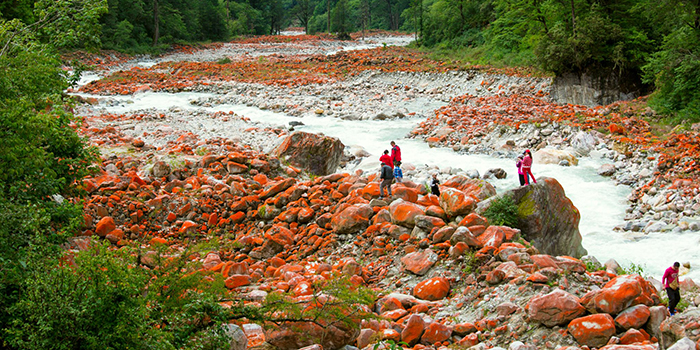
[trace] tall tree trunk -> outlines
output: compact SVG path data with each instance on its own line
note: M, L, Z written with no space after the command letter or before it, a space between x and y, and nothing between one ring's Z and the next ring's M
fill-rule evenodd
M571 5L571 10L572 20L571 18L572 24L572 32L575 36L576 32L575 15L575 11L574 0L572 0L570 1Z
M327 0L327 31L330 35L331 31L331 9L330 0Z
M157 46L159 38L159 11L158 0L154 0L154 10L153 8L154 14L154 30L153 47Z
M391 0L386 0L386 2L388 6L388 14L390 22L390 29L392 30L396 30L394 22L394 16L392 10L392 5Z

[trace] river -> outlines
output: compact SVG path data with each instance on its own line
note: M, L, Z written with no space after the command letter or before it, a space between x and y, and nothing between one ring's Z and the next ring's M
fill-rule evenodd
M262 124L287 127L290 121L300 121L305 125L295 126L296 130L319 133L339 138L345 145L360 145L373 155L354 167L372 171L378 168L378 158L382 151L389 148L389 142L393 140L401 146L404 162L410 164L478 170L481 175L491 168L504 168L509 174L505 180L490 180L499 192L518 186L513 159L498 159L480 155L463 155L446 148L432 148L424 141L407 138L408 133L423 119L417 117L391 120L343 120L327 116L293 117L244 105L216 104L206 107L192 105L190 101L197 99L216 100L214 94L186 92L172 94L166 93L145 92L130 96L111 96L112 103L102 100L99 106L109 113L122 113L151 108L166 111L174 107L185 110L230 111ZM597 175L597 168L607 161L595 156L593 151L593 156L581 158L578 166L566 167L555 165L535 165L532 170L537 177L544 176L556 178L562 185L567 195L581 213L580 229L585 249L603 263L612 258L626 268L633 263L642 266L646 274L660 280L664 270L675 261L696 263L700 262L700 250L696 248L700 242L700 232L660 233L630 236L612 229L623 222L627 203L626 197L631 193L631 187L622 185L617 186L607 178ZM410 110L434 110L442 105L431 100L418 100L406 101ZM215 135L226 137L228 132L214 121L210 121L205 128ZM99 78L96 74L86 73L81 80L81 85ZM694 268L686 276L700 282L700 269ZM153 61L146 61L141 65L150 65ZM412 179L418 182L426 179Z

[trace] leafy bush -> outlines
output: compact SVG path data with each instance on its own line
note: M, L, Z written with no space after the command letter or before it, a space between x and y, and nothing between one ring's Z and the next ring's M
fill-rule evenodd
M511 196L505 195L491 200L490 206L484 211L483 216L486 217L491 225L502 225L515 228L518 228L518 207Z

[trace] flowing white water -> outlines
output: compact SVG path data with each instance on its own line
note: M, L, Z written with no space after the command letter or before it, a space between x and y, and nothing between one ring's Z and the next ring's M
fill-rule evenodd
M175 94L147 92L133 96L115 96L110 103L101 105L110 113L122 113L149 108L164 110L174 107L181 109L201 109L209 111L232 111L255 122L286 127L291 120L305 123L295 129L337 137L346 145L360 145L373 155L359 164L358 168L373 171L379 167L378 158L382 151L390 148L389 142L394 139L401 147L404 162L412 164L477 170L482 174L491 168L502 168L510 174L507 178L489 180L500 191L518 186L514 160L493 158L481 155L461 155L446 148L431 148L425 142L405 137L421 119L377 120L347 121L325 116L309 116L298 118L243 105L226 104L205 108L192 105L190 101L214 96L213 94L197 93L179 93ZM631 188L627 186L617 186L607 179L596 174L596 169L606 161L594 156L580 159L579 166L567 167L534 164L533 171L536 176L555 177L562 185L567 195L581 212L580 230L583 237L583 245L589 253L604 262L612 258L627 268L633 263L643 266L646 273L660 280L664 270L675 261L689 261L695 266L700 259L700 251L696 248L700 240L700 232L656 233L632 237L613 231L613 227L623 222L626 206L626 196L630 194ZM695 268L686 276L700 282L700 269ZM421 107L434 109L440 106L426 103ZM418 182L426 179L412 179Z

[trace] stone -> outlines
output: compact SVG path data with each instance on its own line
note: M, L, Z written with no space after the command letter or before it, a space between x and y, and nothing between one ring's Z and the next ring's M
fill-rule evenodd
M449 339L452 333L452 329L446 325L436 322L434 322L429 324L426 328L421 338L421 343L429 344L433 344L444 341Z
M422 281L415 286L413 290L413 295L418 298L424 300L435 301L440 300L444 298L449 294L450 288L450 283L446 278L442 277L435 277L430 279Z
M408 254L401 258L401 261L405 269L417 275L424 275L435 263L438 259L438 255L430 249L419 252L413 252Z
M671 346L666 349L669 350L695 350L696 348L696 343L691 340L688 337L684 337Z
M616 167L612 164L607 163L600 166L597 171L597 174L603 176L612 176L616 171Z
M586 156L593 150L594 150L598 142L595 136L588 132L584 131L579 131L571 140L571 145L578 156Z
M574 337L579 344L598 348L607 344L609 339L615 334L615 327L613 318L609 314L601 313L577 318L571 321L567 328L568 332Z
M368 328L364 328L362 329L361 329L359 334L357 338L357 344L360 349L363 349L369 345L370 345L373 337L376 333L373 329Z
M643 333L636 329L633 328L628 330L620 337L620 344L625 345L639 343L643 342L647 340L648 340L644 335Z
M365 229L369 226L369 221L374 212L371 206L367 204L357 204L348 207L335 216L331 220L331 226L336 233L344 234L356 233Z
M315 344L319 344L325 349L338 349L347 344L353 343L357 338L360 331L339 323L322 327L310 322L286 322L279 326L272 328L266 330L266 339L269 344L281 349L298 349ZM306 334L301 338L299 334Z
M456 216L469 214L476 206L476 200L470 196L459 190L452 188L445 187L442 190L439 197L439 202L446 215L451 218Z
M509 345L508 350L536 350L535 346L530 344L526 344L520 341L514 341Z
M237 325L233 324L225 324L224 329L226 334L230 339L229 346L228 350L246 350L247 348L248 340L246 335L241 327Z
M618 327L626 330L632 328L638 329L642 327L648 321L650 314L649 307L643 304L639 304L626 309L619 314L615 319L615 323Z
M491 168L493 169L489 169L483 174L483 179L489 179L494 177L498 179L503 179L507 177L507 175L506 171L501 168Z
M390 204L389 209L392 219L392 223L406 227L412 228L416 224L415 220L418 215L424 216L425 212L425 208L422 206L414 203L401 200L396 200Z
M571 152L566 150L561 150L555 149L545 148L537 151L533 154L533 162L536 164L559 164L563 160L568 161L570 165L578 165L578 160L575 155Z
M101 237L104 237L111 232L116 229L116 226L113 218L109 216L105 216L97 223L95 231L96 234Z
M420 339L423 334L425 326L425 322L421 316L417 314L413 314L409 316L406 322L406 326L404 328L401 333L401 340L406 343L410 346L414 346Z
M327 175L333 173L339 167L343 152L345 147L339 139L305 132L296 131L286 137L282 143L270 152L281 160L288 162L294 166L305 170L314 175Z
M162 178L168 176L171 172L171 168L169 164L165 162L161 161L156 161L151 169L151 173L154 177L158 178Z
M620 275L611 280L601 289L593 293L592 302L596 311L608 313L614 315L618 314L628 307L639 304L654 305L660 301L652 285L648 282L638 275Z
M659 306L653 306L649 308L650 316L647 322L645 329L649 335L658 339L662 339L661 329L661 325L668 316L668 311L666 306L661 305Z
M553 327L559 325L565 325L571 321L585 314L586 310L580 303L577 297L565 291L556 288L553 292L543 295L534 296L527 305L527 310L530 320L539 322L548 327Z
M581 244L582 238L578 227L580 219L580 212L566 195L561 185L556 179L544 177L535 184L519 187L501 194L511 196L518 207L519 225L522 237L529 242L542 253L553 255L565 255L579 258L588 253ZM477 213L483 213L497 196L478 203Z
M480 201L490 197L496 195L496 188L488 182L480 179L474 179L461 175L455 175L443 183L441 187L450 187L463 192L468 195L472 196ZM476 175L478 176L478 171Z

